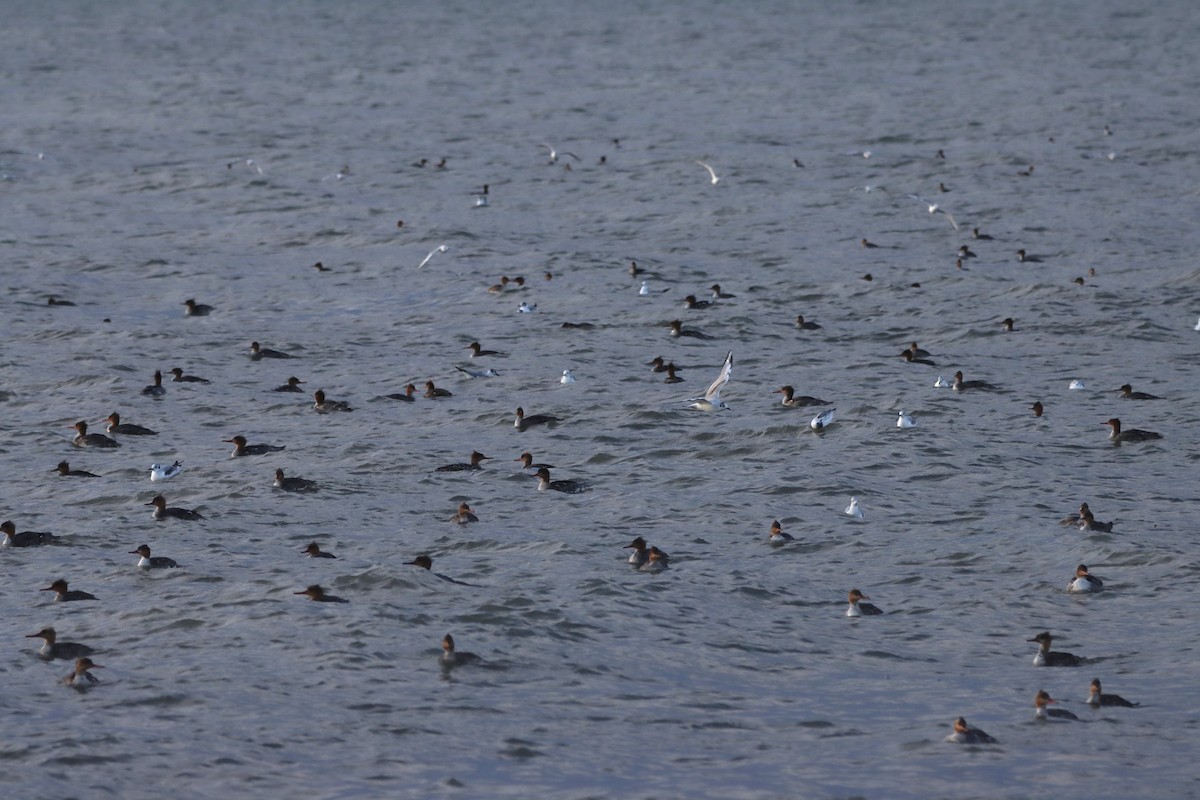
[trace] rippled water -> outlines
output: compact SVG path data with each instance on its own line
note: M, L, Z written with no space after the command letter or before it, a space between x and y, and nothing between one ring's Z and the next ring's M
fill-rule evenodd
M1118 3L688 4L212 4L123 3L10 6L1 32L5 125L0 130L3 272L4 519L59 535L63 545L0 553L4 737L0 775L11 797L159 796L167 780L179 796L433 797L1107 797L1196 792L1196 668L1197 348L1197 11L1187 2L1136 10ZM60 685L68 665L39 662L26 635L46 625L97 648L103 684L81 694ZM113 413L161 432L109 452L73 449L70 425ZM785 384L836 403L839 420L820 436L771 392ZM526 449L591 490L577 496L541 493L511 460ZM1082 669L1035 670L1027 638L1047 628L1090 663ZM673 557L659 576L630 571L621 546L640 533ZM270 392L292 375L356 407L352 414L319 416L305 396ZM689 411L732 348L736 364L720 415ZM444 675L435 661L446 631L487 663ZM1086 722L1036 725L1031 700L1044 687ZM1101 423L1111 417L1164 434L1162 442L1111 446ZM171 384L162 401L139 395L154 371L178 366L212 384ZM1091 677L1144 707L1091 712L1082 704ZM159 490L206 521L154 523L144 505ZM941 742L960 714L1002 743L969 749ZM1087 534L1055 524L1084 500L1115 531ZM1080 561L1107 581L1104 594L1077 598L1062 591ZM128 552L143 542L184 569L139 575ZM59 576L101 600L55 606L40 589ZM868 592L887 615L848 621L843 599L852 586ZM717 282L736 297L705 311L684 311L681 298ZM230 460L224 438L287 445L278 456ZM270 487L276 466L322 485L314 495L286 495ZM405 404L385 396L431 379L455 397ZM931 384L958 369L1001 390L958 394ZM564 418L556 427L513 430L516 406ZM666 385L643 364L659 354L681 366L684 384ZM493 458L480 473L434 473L477 449ZM145 468L180 458L187 469L172 483L150 484ZM318 582L350 604L314 604L292 594ZM293 361L249 361L250 340L298 355ZM937 366L907 365L895 355L915 338ZM1166 400L1126 402L1110 390L1127 381ZM962 230L906 197L911 192L945 203ZM712 338L672 341L665 329L674 317ZM776 517L797 541L774 550L764 540ZM62 458L102 479L58 478L50 470ZM482 521L463 528L446 520L466 500ZM638 297L631 259L663 293ZM460 586L406 564L421 552ZM188 297L216 306L211 317L184 318ZM339 560L306 560L300 550L314 539ZM500 377L470 380L453 366L495 367ZM525 277L526 287L488 294L501 275ZM467 360L474 339L507 357ZM859 495L865 520L841 513ZM919 427L894 428L901 407ZM956 269L959 245L978 254ZM798 332L797 313L823 326Z

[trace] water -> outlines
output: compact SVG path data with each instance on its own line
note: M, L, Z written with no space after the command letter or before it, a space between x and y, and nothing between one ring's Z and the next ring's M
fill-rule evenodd
M168 779L179 796L466 797L1124 797L1197 793L1196 715L1183 698L1197 686L1193 530L1197 496L1197 201L1195 8L1178 2L1132 11L1119 4L739 4L538 3L509 6L130 3L8 7L3 31L3 359L5 519L61 535L63 546L2 553L3 781L11 797L157 796ZM25 635L46 626L98 648L103 685L81 695L57 683L69 665L38 662ZM162 432L107 453L72 449L70 424L111 414ZM511 460L524 449L592 488L578 497L538 492ZM770 392L784 384L837 403L839 420L821 436ZM1027 638L1047 628L1091 664L1081 669L1035 670ZM702 392L731 348L736 362L722 415L691 413L681 401ZM630 572L621 546L640 533L672 555L672 568L658 577ZM351 415L317 416L303 396L269 392L292 375L356 407ZM1043 687L1088 721L1075 726L1034 724L1033 695ZM446 631L488 665L443 676L435 660ZM161 487L171 503L204 512L204 523L154 523L144 505ZM1112 447L1101 423L1111 417L1165 434L1160 442ZM1095 713L1081 706L1091 677L1144 707ZM942 743L959 714L1002 742L979 750ZM209 386L170 384L161 402L138 395L157 368L210 378ZM128 552L144 541L185 568L138 575ZM1114 533L1085 534L1055 523L1085 500ZM684 312L680 298L717 282L737 297L705 312ZM1073 598L1062 591L1079 562L1107 581L1103 595ZM432 379L455 397L403 405L382 396ZM851 622L842 615L848 589L861 588L889 614ZM38 590L59 576L101 601L57 606ZM287 445L279 456L228 460L227 437ZM931 385L958 369L1003 391L959 395ZM275 467L322 484L314 496L283 495L270 486ZM515 406L565 418L555 429L513 430ZM659 354L681 365L685 384L666 385L641 364ZM433 473L477 449L493 458L478 475ZM317 581L351 603L324 607L292 594ZM147 466L180 458L187 470L165 486L147 481ZM300 356L295 361L249 361L250 340ZM962 231L904 196L912 192L944 202ZM906 365L895 355L915 338L937 366ZM675 317L713 338L671 341L664 326ZM1109 390L1125 382L1168 399L1135 404ZM632 259L667 293L638 298ZM60 479L49 470L63 458L103 479ZM764 542L774 518L798 540L777 550ZM421 552L462 587L405 564ZM466 500L483 521L463 528L446 520ZM453 365L496 367L499 378L468 380ZM501 275L526 277L525 289L486 293ZM188 297L217 307L206 319L182 316ZM314 539L339 560L305 560L299 551ZM466 360L473 339L508 357ZM864 521L841 514L852 494L862 498ZM965 242L979 255L957 271L955 251ZM917 429L894 428L898 408L913 413ZM824 326L797 332L796 313ZM1019 247L1044 261L1017 264ZM78 306L47 307L50 293Z

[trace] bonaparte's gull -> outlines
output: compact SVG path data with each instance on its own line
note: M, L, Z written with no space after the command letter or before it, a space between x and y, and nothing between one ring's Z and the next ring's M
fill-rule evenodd
M695 163L701 166L707 170L710 176L712 185L715 185L720 181L712 166L704 162L697 160Z
M733 361L732 356L732 351L729 351L718 376L711 384L702 398L693 398L689 400L690 407L706 411L715 411L729 408L720 398L721 389L730 381Z
M530 304L526 302L521 302L518 308L518 313L534 313L537 309L537 304Z
M930 214L940 213L946 216L947 219L956 231L960 228L959 227L953 216L936 202L930 201L915 194L911 194L907 196L920 202L926 206Z
M831 408L821 412L810 421L810 428L814 430L819 431L830 425L834 421L835 417L836 408Z
M917 424L903 409L899 411L897 420L896 427L901 428L909 428L916 427Z
M857 496L852 496L850 503L843 513L853 517L862 519L864 515Z
M932 385L936 388L948 388L952 384L945 380L944 377L939 375L934 384Z
M485 378L496 377L500 374L495 370L490 368L480 371L472 370L456 365L455 369L461 372L472 378Z
M151 481L161 481L168 480L179 475L182 471L182 463L178 460L167 467L159 463L152 464L149 469Z
M576 379L571 369L564 369L559 380L560 384L572 384L576 382Z
M448 248L446 245L441 245L430 251L424 259L419 264L417 268L418 270L422 268L432 259L435 254L447 252Z
M1085 384L1082 380L1078 379L1073 379L1070 383L1068 387L1069 390L1082 390L1086 388Z

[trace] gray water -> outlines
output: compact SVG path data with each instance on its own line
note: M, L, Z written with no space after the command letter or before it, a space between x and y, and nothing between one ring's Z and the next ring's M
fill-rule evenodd
M0 37L3 471L2 518L60 535L61 546L0 552L1 779L8 797L564 797L1197 797L1196 534L1200 316L1197 13L1193 3L679 3L616 2L600 4L6 3ZM97 648L103 683L82 694L60 684L68 664L37 660L29 634L45 626ZM113 413L161 432L107 452L72 448L70 425ZM785 384L836 403L838 421L819 436L772 391ZM543 491L510 460L526 449L591 490L576 496ZM1047 628L1090 664L1080 669L1034 669L1029 637ZM315 415L308 396L271 393L292 374L356 408L350 415ZM639 533L673 557L663 575L632 572L622 546ZM731 349L736 363L718 415L689 410ZM436 661L446 631L487 664L443 674ZM168 384L162 401L139 395L155 370L179 366L211 385ZM1143 707L1092 712L1082 704L1091 677ZM1032 696L1044 687L1084 722L1036 724ZM206 521L154 523L144 504L159 490ZM1164 434L1160 442L1112 446L1101 423L1110 418ZM941 741L960 714L1001 741L972 749ZM141 575L128 552L143 541L184 568ZM1079 562L1107 581L1104 594L1069 597L1063 589ZM277 456L229 460L226 438L287 445ZM383 396L431 379L455 396L400 404ZM320 483L315 495L286 495L270 486L275 467ZM100 600L56 605L41 589L60 576ZM932 384L959 369L1001 391L955 393ZM685 312L681 298L717 282L737 298ZM1111 535L1057 526L1086 500ZM564 418L553 429L513 430L515 406ZM432 472L476 449L494 458L476 475ZM849 621L844 596L856 586L886 615ZM684 384L666 385L643 364L658 354L681 365ZM292 594L315 582L351 602L319 605ZM293 361L249 361L250 340L298 355ZM915 338L937 366L906 365L895 355ZM181 458L184 474L152 485L146 467ZM676 317L712 339L671 341L664 325ZM1112 390L1126 381L1165 400L1125 402ZM912 192L944 203L962 230L907 197ZM101 479L60 478L49 471L63 458ZM405 564L421 552L463 587ZM765 542L773 518L797 540L776 550ZM466 500L482 520L464 528L446 520ZM664 293L639 298L630 260ZM497 368L499 378L468 380L454 365ZM339 560L306 560L299 551L314 539ZM501 275L526 277L526 287L488 294ZM180 304L192 296L216 311L187 319ZM471 340L509 356L467 360ZM865 519L841 513L859 495ZM893 427L903 407L919 427ZM798 332L797 313L824 327ZM978 254L955 268L960 244Z

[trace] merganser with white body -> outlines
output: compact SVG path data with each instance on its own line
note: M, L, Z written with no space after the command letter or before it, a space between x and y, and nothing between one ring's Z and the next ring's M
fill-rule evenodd
M482 658L474 653L456 651L453 637L447 632L442 641L442 647L443 651L439 658L439 662L444 669L452 668L464 665L482 663Z
M917 426L917 423L913 420L911 416L906 413L902 408L898 413L896 425L897 428L912 428Z
M451 522L462 525L480 521L467 502L462 502L459 506L457 511L450 519Z
M89 657L81 657L76 660L73 671L63 678L63 683L68 686L79 689L87 688L100 682L97 678L90 673L90 669L103 668L103 665L95 664Z
M852 496L849 504L844 511L844 513L852 517L862 519L864 515L857 496Z
M118 442L102 434L87 432L88 426L86 422L81 420L73 425L77 433L72 442L76 447L85 447L105 449L110 449L120 447Z
M1064 709L1053 709L1047 708L1048 704L1058 703L1046 691L1040 690L1035 697L1035 715L1038 720L1046 720L1055 719L1067 721L1079 721L1078 717L1071 712Z
M156 431L137 425L126 423L121 423L119 414L114 412L104 420L109 423L105 431L110 434L129 435L157 435Z
M287 446L278 446L266 444L247 444L247 440L244 436L236 435L230 439L222 441L235 444L235 447L229 458L257 455L261 455L285 450Z
M1121 399L1138 400L1156 400L1163 398L1143 392L1137 392L1133 391L1131 384L1125 383L1118 390L1121 394Z
M253 341L250 346L250 358L253 360L260 360L264 358L273 359L289 359L294 357L286 352L261 347L259 341Z
M53 543L56 538L54 534L47 532L26 531L18 533L12 520L0 523L0 532L3 536L0 546L7 547L27 547L45 545Z
M718 376L709 386L704 396L700 398L693 398L688 401L690 407L705 411L713 411L724 410L729 408L720 398L721 389L728 383L731 377L733 362L732 351L729 351Z
M561 418L550 415L538 415L526 416L523 408L517 407L515 414L514 427L519 431L524 431L531 427L539 425L553 425L561 421Z
M1118 695L1106 694L1102 693L1101 684L1100 679L1093 679L1090 684L1087 703L1094 708L1103 707L1124 707L1129 708L1138 707L1140 704L1131 702Z
M319 544L315 542L311 542L302 552L309 558L332 559L338 558L333 553L321 550Z
M99 477L98 475L84 470L75 470L71 469L67 461L61 461L52 472L57 472L60 476L81 477Z
M310 585L304 590L293 594L306 596L312 601L318 602L341 603L348 603L349 601L343 598L328 594L320 585Z
M846 612L847 617L855 617L881 615L885 612L873 604L861 602L864 600L869 600L870 598L857 589L852 589L848 594L849 605Z
M136 565L139 568L146 569L178 568L178 563L174 560L170 558L160 556L156 557L151 557L151 551L148 545L143 544L129 554L135 554L140 556L139 560Z
M39 658L46 661L57 659L67 660L91 655L95 649L82 644L71 642L56 642L56 630L50 626L34 634L27 635L26 638L43 638L43 646L37 651Z
M1135 442L1161 439L1163 437L1159 433L1137 429L1130 429L1122 431L1121 422L1118 418L1113 418L1104 423L1111 428L1109 439L1115 442Z
M1086 565L1081 564L1076 568L1075 577L1068 585L1067 590L1070 593L1094 593L1103 590L1103 582L1097 577L1091 576Z
M144 505L150 506L154 506L153 518L158 521L170 518L190 521L201 520L205 518L196 511L173 507L167 507L167 502L164 496L160 494Z
M177 367L170 370L173 376L173 382L177 382L198 383L207 384L212 382L207 379L192 375L185 375L182 368Z
M963 380L963 372L958 370L955 374L955 379L952 386L953 391L976 390L990 391L996 389L997 387L987 382L979 380L975 380L967 381Z
M467 471L481 469L481 461L490 459L491 458L477 451L473 451L470 457L470 463L456 463L444 465L435 469L436 472Z
M997 740L979 728L970 728L964 718L961 717L955 720L953 728L954 732L946 737L945 741L954 743L967 744L996 744Z
M522 464L522 469L533 469L535 470L544 468L549 469L554 469L555 465L534 463L534 457L530 452L526 451L513 461L520 461Z
M647 561L639 567L639 571L654 573L661 572L669 567L669 557L655 546L650 546L647 552Z
M774 520L771 526L768 541L771 545L780 546L794 540L793 536L783 531L779 520Z
M284 392L301 393L304 391L298 386L305 382L294 376L288 378L287 383L274 388L273 391L278 392Z
M493 368L489 368L482 370L473 370L456 365L455 369L471 378L486 378L497 377L500 373Z
M208 316L213 310L213 306L210 305L197 303L194 299L188 299L182 303L185 307L185 316Z
M549 470L543 466L535 474L538 480L538 490L541 491L551 490L566 493L580 493L586 490L586 485L576 481L566 480L551 480Z
M314 400L313 409L319 413L323 414L339 412L350 412L354 410L348 404L342 401L334 400L327 400L323 390L317 390L314 394Z
M150 475L150 480L154 482L168 480L175 477L181 473L183 468L181 462L177 460L172 465L166 466L158 463L152 464L149 469Z
M318 490L316 482L308 479L293 477L285 477L283 469L276 469L273 487L290 492L314 492Z
M820 431L827 427L834 422L835 418L836 408L830 408L820 413L810 421L810 428L816 431Z
M87 592L78 590L69 590L68 583L65 579L57 579L51 585L40 590L41 591L51 591L55 592L55 596L54 601L59 602L82 601L93 601L98 599L95 596Z
M771 393L783 394L784 396L781 401L780 405L791 408L796 408L810 406L826 406L831 404L829 402L810 396L796 396L794 388L788 384Z
M571 369L564 369L558 383L565 385L576 383L576 379Z
M1081 666L1084 660L1070 653L1049 651L1053 637L1047 630L1026 641L1039 643L1039 650L1033 660L1034 666L1065 667Z
M154 383L143 388L140 393L144 396L159 397L165 396L166 391L162 385L162 376L161 371L154 372Z

